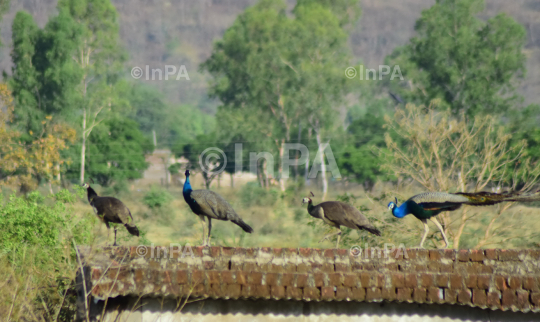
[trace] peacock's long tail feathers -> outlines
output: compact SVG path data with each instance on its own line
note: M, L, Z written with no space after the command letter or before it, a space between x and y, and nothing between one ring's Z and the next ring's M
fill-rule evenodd
M238 219L232 220L231 221L242 228L245 232L250 233L254 232L253 231L253 229L241 219L239 217Z
M521 193L517 191L513 191L500 193L483 192L467 193L455 193L458 195L464 196L470 201L465 203L466 204L475 206L492 205L497 204L502 202L517 201L517 202L536 201L540 200L540 190L533 193Z

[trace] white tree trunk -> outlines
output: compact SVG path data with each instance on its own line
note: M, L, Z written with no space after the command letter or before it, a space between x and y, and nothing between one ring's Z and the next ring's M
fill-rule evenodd
M86 138L87 138L86 131L86 124L87 118L86 107L83 111L82 135L82 137L81 159L80 180L81 184L85 183L84 182L85 172L85 158Z
M323 195L322 200L324 201L325 200L327 195L328 185L326 174L326 166L324 160L324 151L326 147L326 143L322 145L321 140L320 134L317 130L316 137L319 148L319 151L321 151L320 155L321 169L322 175Z
M286 189L286 178L283 177L283 163L284 145L285 143L283 139L279 150L279 158L280 156L279 163L279 168L278 172L279 174L281 191L283 191L283 193Z

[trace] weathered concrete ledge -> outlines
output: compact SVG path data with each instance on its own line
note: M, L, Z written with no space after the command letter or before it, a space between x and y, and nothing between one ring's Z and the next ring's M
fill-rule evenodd
M143 297L237 299L324 301L396 302L446 304L457 304L494 310L531 312L540 312L540 250L437 250L399 249L386 253L373 250L365 251L359 256L355 256L347 249L263 248L199 247L175 249L139 246L131 247L79 248L85 268L86 291L95 301L118 297Z

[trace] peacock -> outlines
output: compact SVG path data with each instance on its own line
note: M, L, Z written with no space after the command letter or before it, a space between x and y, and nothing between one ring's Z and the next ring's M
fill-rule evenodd
M112 197L102 197L98 196L94 189L87 183L83 183L83 187L87 189L87 197L89 202L97 216L104 222L108 231L107 241L109 237L110 227L109 223L118 224L123 224L131 235L139 237L139 230L133 223L133 218L129 210L119 199ZM116 242L117 228L114 224L114 232L115 234L113 246L118 246Z
M314 206L311 198L307 197L302 199L302 204L308 203L307 210L311 216L322 220L327 224L339 229L337 232L329 234L323 237L319 242L326 240L335 235L338 235L336 246L338 248L342 232L341 230L341 226L359 230L365 230L377 236L381 236L380 231L370 223L368 219L356 208L346 203L339 201L326 201ZM314 197L313 193L310 194Z
M225 221L230 221L241 227L246 233L252 233L253 229L249 225L245 223L226 200L218 194L209 190L193 190L190 183L190 170L185 170L186 180L183 187L183 195L186 202L194 213L198 215L203 225L203 246L210 246L211 220L214 219ZM208 235L205 234L205 226L204 228L205 217L208 217Z
M437 226L441 233L445 242L447 248L449 244L446 236L442 227L435 217L440 213L446 211L454 211L458 209L463 205L482 206L494 205L502 202L515 201L536 201L540 199L539 192L531 194L522 194L519 192L513 191L511 192L496 193L486 192L461 193L427 192L416 195L410 198L398 207L397 197L394 202L388 203L388 208L396 218L403 218L408 214L412 214L422 222L424 226L424 233L419 248L423 248L423 244L429 231L427 223L428 218Z

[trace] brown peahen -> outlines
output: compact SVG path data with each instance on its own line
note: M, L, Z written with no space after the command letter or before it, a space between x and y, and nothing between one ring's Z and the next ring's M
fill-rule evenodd
M338 228L338 232L327 235L318 242L321 242L335 235L338 235L336 246L338 248L342 232L341 230L341 226L359 230L365 230L377 236L381 236L381 232L374 226L368 220L358 209L346 203L339 201L329 201L323 202L315 206L310 198L307 197L302 199L302 204L308 203L307 209L309 214L313 217L321 219L327 224L336 228Z
M193 190L190 183L190 170L185 170L186 180L183 187L183 195L186 202L194 213L198 215L203 224L203 246L210 246L211 219L215 219L225 221L230 221L241 227L246 233L252 233L253 229L241 219L229 203L218 194L209 190ZM205 229L204 225L205 217L208 217L208 232L206 240L205 238Z
M108 234L107 241L109 238L110 227L109 223L119 224L123 224L131 235L139 236L139 230L133 223L133 218L129 210L119 199L112 197L102 197L98 196L94 189L87 183L82 184L87 190L88 201L93 208L97 216L105 223L108 230ZM114 229L115 237L113 246L117 246L116 242L117 228L115 225Z

